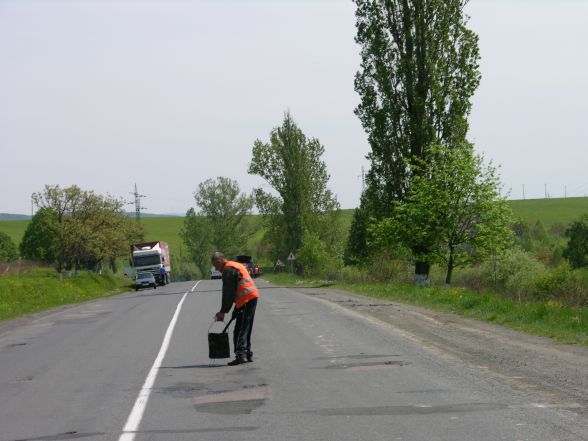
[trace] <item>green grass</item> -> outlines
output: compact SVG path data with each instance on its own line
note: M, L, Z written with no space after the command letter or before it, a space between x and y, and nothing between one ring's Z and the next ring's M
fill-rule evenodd
M130 290L131 281L123 276L101 275L89 275L83 272L80 276L64 277L63 281L58 280L55 270L47 268L38 268L23 274L0 276L0 321L6 320L64 305L77 303L97 298L109 296Z
M366 283L362 284L339 282L328 283L323 281L303 279L285 274L267 274L263 277L275 284L297 287L317 287L327 285L332 288L370 297L420 306L433 309L455 313L464 316L498 324L538 335L550 337L562 342L580 344L588 347L588 308L571 308L554 302L545 304L522 304L493 293L478 293L468 289L439 287L419 288L413 286L390 283Z
M543 199L519 200L509 201L515 216L520 217L532 224L536 223L539 219L547 228L556 223L567 225L576 220L582 215L588 213L588 197L576 197L574 198L561 198Z
M162 241L167 242L170 248L170 253L176 253L180 251L180 246L184 246L183 242L180 236L180 232L184 224L184 217L170 217L168 218L144 218L140 220L144 228L145 234L145 241Z
M22 238L27 227L30 222L29 220L20 220L16 221L0 221L0 232L7 233L18 247Z

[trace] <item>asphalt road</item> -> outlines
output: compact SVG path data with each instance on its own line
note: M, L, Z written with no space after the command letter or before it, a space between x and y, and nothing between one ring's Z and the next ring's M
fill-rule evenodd
M588 440L588 426L571 401L566 405L538 402L533 394L514 389L508 383L454 357L422 345L390 327L325 300L290 289L272 287L260 280L261 294L253 334L254 362L235 367L226 366L227 359L209 363L206 333L220 304L220 281L174 283L165 287L103 299L3 324L0 328L0 441L85 439L90 440L297 440L528 441L569 441Z

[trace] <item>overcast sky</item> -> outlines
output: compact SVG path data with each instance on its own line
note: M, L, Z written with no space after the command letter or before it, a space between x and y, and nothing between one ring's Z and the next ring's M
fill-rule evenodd
M366 135L353 111L359 100L352 84L359 65L359 47L354 43L355 8L352 0L318 0L104 1L0 0L0 212L30 214L30 195L47 184L73 185L130 200L136 182L148 212L181 214L194 205L193 192L201 181L223 175L235 179L246 193L264 182L246 172L254 139L268 140L270 129L281 124L284 111L289 110L306 136L318 138L325 147L324 158L331 176L330 185L344 209L358 206L362 166L368 168ZM527 198L544 197L546 185L550 197L577 196L588 195L588 25L588 0L472 0L467 8L471 26L480 36L482 82L474 98L469 137L493 164L500 165L503 183L513 199L521 199L523 184Z

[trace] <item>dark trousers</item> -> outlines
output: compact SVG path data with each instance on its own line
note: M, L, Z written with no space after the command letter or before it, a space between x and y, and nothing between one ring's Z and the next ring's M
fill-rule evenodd
M251 345L251 336L257 302L257 298L256 298L249 301L238 310L234 310L235 317L235 324L233 336L235 353L236 358L244 358L252 356Z

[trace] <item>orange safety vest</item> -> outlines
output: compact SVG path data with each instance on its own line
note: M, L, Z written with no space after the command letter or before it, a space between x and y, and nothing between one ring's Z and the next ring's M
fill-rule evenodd
M260 296L259 292L254 283L246 267L240 263L231 261L227 261L225 267L231 267L237 269L241 274L242 278L239 280L236 291L235 308L239 309L247 303L247 302Z

